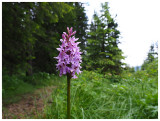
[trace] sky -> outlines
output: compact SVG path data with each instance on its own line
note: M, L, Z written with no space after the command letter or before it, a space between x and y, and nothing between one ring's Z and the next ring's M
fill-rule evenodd
M133 67L137 66L141 66L146 58L147 58L147 54L150 48L151 44L157 42L155 41L160 41L160 1L158 0L108 0L109 4L110 9L109 10L113 18L115 18L115 19L118 24L118 30L121 32L120 39L121 44L119 44L119 48L122 49L122 50L124 54L123 54L126 58L122 61L126 63L130 66ZM89 19L88 23L91 23L92 18L94 11L94 10L100 14L101 7L101 3L105 3L101 0L99 0L97 1L90 1L85 4L86 13Z

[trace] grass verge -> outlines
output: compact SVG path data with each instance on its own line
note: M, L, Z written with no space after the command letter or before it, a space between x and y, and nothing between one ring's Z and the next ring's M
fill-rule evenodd
M79 79L71 80L71 118L74 119L143 119L158 118L158 78L141 78L146 76L145 75L140 78L135 78L135 75L129 76L122 78L119 83L114 83L109 80L102 75L94 72L83 71L83 73L77 77ZM67 93L66 78L61 79L61 87L57 88L57 90L53 92L52 96L53 100L52 104L44 109L45 116L41 118L54 119L66 119L66 111L67 103L66 105L67 97Z

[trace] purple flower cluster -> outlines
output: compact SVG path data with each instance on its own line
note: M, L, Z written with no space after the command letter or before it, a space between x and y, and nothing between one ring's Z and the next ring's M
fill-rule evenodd
M62 42L62 45L60 46L61 47L56 49L61 52L59 53L58 57L54 57L58 60L58 64L56 64L56 67L59 71L60 69L60 74L58 75L62 76L62 74L67 74L67 73L71 75L73 79L74 78L77 78L75 74L77 71L77 74L81 73L80 69L81 67L80 65L82 61L81 58L81 54L80 49L77 45L81 42L74 42L78 40L79 39L74 37L76 36L72 36L76 33L76 31L72 32L72 26L70 29L67 27L68 34L65 32L63 32L62 37L63 38L59 40Z

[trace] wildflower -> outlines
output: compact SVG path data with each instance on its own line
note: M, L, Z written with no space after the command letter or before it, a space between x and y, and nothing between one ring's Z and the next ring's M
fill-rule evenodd
M62 37L63 38L59 40L62 42L62 45L59 46L61 47L56 49L61 52L59 53L58 57L54 57L58 60L58 64L56 64L56 68L60 71L60 74L58 75L62 76L64 74L71 74L69 75L73 78L77 78L78 77L74 74L77 73L77 74L81 73L80 69L81 67L80 65L82 61L81 59L81 55L82 53L80 51L80 47L79 49L78 44L81 42L75 42L79 39L74 37L76 36L72 36L76 34L76 31L72 32L72 26L69 30L69 27L67 27L68 34L65 32L63 32Z

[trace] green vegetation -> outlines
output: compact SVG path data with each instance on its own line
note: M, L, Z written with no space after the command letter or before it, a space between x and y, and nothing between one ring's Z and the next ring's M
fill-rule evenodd
M22 74L23 75L18 75L8 76L8 75L3 73L2 81L3 79L2 88L2 93L3 105L5 105L16 102L20 100L24 94L29 93L33 93L36 89L41 88L45 86L51 85L55 84L56 85L59 83L57 79L54 74L50 74L50 76L48 73L44 73L40 72L40 73L35 74L31 77L27 77Z
M157 74L158 67L157 65L159 60L155 59L152 63L148 64L147 69L145 70L138 71L134 73L124 71L120 78L119 76L120 81L116 82L110 80L110 75L106 75L100 74L96 72L90 71L83 71L81 75L78 76L79 79L71 80L71 118L74 119L145 119L158 118L158 72ZM9 101L16 101L22 94L34 91L37 88L48 85L55 85L57 86L56 90L53 90L52 95L52 101L53 101L51 105L46 105L44 109L44 115L40 115L36 118L62 119L66 118L67 103L66 105L67 95L66 89L67 87L66 76L59 77L53 74L43 73L38 73L28 80L32 80L28 83L24 82L22 78L23 76L18 78L15 76L10 77L4 76L2 80L8 80L3 85L2 94L3 92L3 101L5 101L5 104L12 103ZM117 81L117 78L112 78L113 80L116 79ZM150 69L151 65L153 69ZM11 85L8 88L7 85ZM12 100L8 99L12 98Z
M25 72L26 76L30 76L33 74L38 72L57 73L55 64L58 62L52 57L56 57L58 55L58 51L56 50L59 46L62 33L65 31L67 27L73 27L77 32L77 36L82 43L80 45L82 50L84 47L84 43L86 40L86 34L85 30L87 29L87 17L82 3L76 2L73 3L55 2L9 2L2 2L2 19L3 19L2 23L2 27L3 31L2 32L3 36L2 49L3 53L2 54L2 62L3 66L9 71L9 75L17 74L19 72Z
M85 60L86 62L86 69L89 70L96 70L101 73L105 73L107 72L109 73L118 75L119 74L122 72L122 65L125 65L120 61L125 58L122 55L123 52L122 51L118 46L119 42L120 43L119 39L120 31L117 29L118 25L115 21L111 16L109 12L109 8L108 3L104 3L106 4L102 4L101 16L98 16L96 12L95 12L93 16L93 20L90 27L90 31L88 32L87 47L87 52Z
M118 118L125 119L139 119L154 118L158 118L158 78L154 77L150 78L146 77L147 73L140 71L133 74L129 74L123 77L122 78L120 83L114 83L107 79L104 75L93 72L83 71L83 73L77 77L79 78L71 81L71 118L76 119L120 119ZM52 96L54 103L50 106L48 106L45 110L46 117L42 118L51 118L56 119L54 118L61 119L66 118L66 101L67 95L66 88L66 79L64 79L61 84L61 88L57 88L57 90L53 92ZM141 73L141 77L139 77L139 73Z

